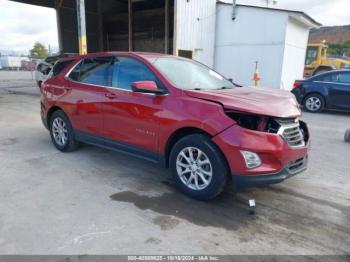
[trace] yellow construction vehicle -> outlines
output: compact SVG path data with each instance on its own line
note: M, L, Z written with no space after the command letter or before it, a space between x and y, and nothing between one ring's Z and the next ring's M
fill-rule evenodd
M349 68L350 66L350 59L343 57L329 57L327 53L328 45L327 46L324 41L322 43L314 44L309 44L307 48L305 63L304 74L305 78L322 73L328 71L336 69Z

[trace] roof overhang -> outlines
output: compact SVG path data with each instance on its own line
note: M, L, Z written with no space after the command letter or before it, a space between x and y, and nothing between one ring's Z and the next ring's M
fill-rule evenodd
M320 28L321 26L321 24L317 22L306 14L302 12L300 13L296 13L294 12L289 14L289 17L299 22L307 27L311 29L312 28Z
M305 13L301 11L292 10L284 9L272 8L260 6L238 4L235 6L240 7L254 8L269 10L273 11L289 13L289 17L290 17L296 20L304 25L309 28L319 28L323 25L312 18L312 17ZM217 4L233 5L232 0L216 0Z
M55 6L55 1L53 0L10 0L12 1L28 4L39 6L46 7L54 8Z

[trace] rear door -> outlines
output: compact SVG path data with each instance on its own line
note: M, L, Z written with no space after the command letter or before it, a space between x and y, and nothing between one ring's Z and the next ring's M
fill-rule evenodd
M71 90L70 99L73 105L71 114L74 119L76 124L75 128L77 133L81 135L96 135L102 137L103 135L103 102L105 99L106 87L110 86L111 84L113 57L109 56L102 57L88 58L83 60L72 70L68 76L69 82L69 86Z
M333 75L331 83L329 85L329 93L330 101L334 108L343 109L350 109L350 71L348 72L335 72Z

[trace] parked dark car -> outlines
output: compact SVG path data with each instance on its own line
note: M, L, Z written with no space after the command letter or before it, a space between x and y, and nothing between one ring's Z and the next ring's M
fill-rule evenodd
M303 80L299 80L295 81L292 91L300 105L302 105L306 111L313 112L320 112L326 109L350 110L350 70L337 70L325 73Z

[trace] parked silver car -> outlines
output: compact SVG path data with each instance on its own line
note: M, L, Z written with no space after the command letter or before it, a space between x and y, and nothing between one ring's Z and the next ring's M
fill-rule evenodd
M73 57L77 55L78 54L72 53L57 53L59 54L54 54L56 55L49 56L42 61L37 64L35 72L35 79L37 83L37 84L40 88L42 82L46 80L54 64L61 58L69 57Z
M42 82L46 80L48 75L51 70L53 66L53 65L44 61L42 61L38 63L35 70L34 75L35 80L38 86L39 87L40 87Z

